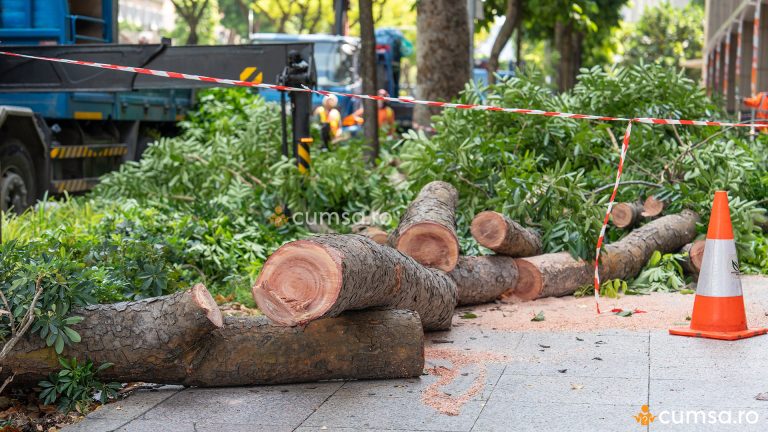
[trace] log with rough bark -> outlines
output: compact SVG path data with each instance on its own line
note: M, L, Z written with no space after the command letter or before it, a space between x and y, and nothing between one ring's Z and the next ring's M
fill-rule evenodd
M398 310L349 311L338 317L320 319L301 327L273 326L266 317L248 318L225 318L223 327L213 332L205 348L205 353L183 384L201 386L224 386L278 384L340 379L376 379L417 377L422 374L424 365L424 336L420 319L415 312Z
M630 228L636 225L641 219L641 215L643 211L643 205L640 203L635 203L623 202L621 203L617 203L613 208L611 212L611 219L614 225L619 228Z
M471 234L477 240L479 244L499 254L515 257L524 257L537 255L542 253L542 243L540 235L534 230L524 227L502 214L494 211L484 211L475 216L471 224Z
M455 213L458 200L458 191L451 185L441 181L433 181L422 188L420 192L404 213L397 228L390 234L388 241L391 246L410 256L423 265L449 272L455 267L459 254L459 245L456 230Z
M656 197L651 195L646 198L643 204L643 210L641 214L644 217L649 218L653 218L661 215L666 206L667 202Z
M698 215L685 209L681 214L664 216L633 231L617 242L605 246L601 258L600 273L603 281L618 278L625 279L637 276L655 251L667 253L676 251L695 238ZM551 296L562 296L572 294L579 287L593 283L593 264L585 261L572 258L569 253L557 253L517 259L519 281L513 295L526 300Z
M115 365L101 373L101 379L114 381L183 382L189 362L197 353L202 342L214 330L222 326L222 316L214 300L203 285L197 285L190 290L166 296L130 302L89 306L73 311L72 315L83 317L83 321L71 327L81 336L81 341L66 347L62 355L68 358L75 357L81 360L91 359L96 365L111 361ZM16 374L12 385L35 384L60 367L53 347L48 347L38 334L28 334L14 348L3 362L3 375Z
M458 293L458 305L472 305L492 302L504 293L514 290L517 284L518 275L517 266L513 257L499 255L490 256L461 256L456 266L448 275L456 282Z
M127 357L124 351L106 346L92 357L95 363L111 362L115 365L98 374L100 379L124 382L147 382L210 387L295 383L339 379L376 379L417 377L424 371L423 327L416 312L398 310L350 311L338 317L317 320L304 327L273 326L266 317L224 318L223 326L199 338L183 350L157 343L149 353L148 346L136 341L143 333L126 339L144 354ZM12 385L33 385L60 368L52 349L39 348L38 335L28 337L24 347L12 351L9 362L18 374ZM92 354L72 349L66 350L65 355L77 355L81 360ZM81 332L85 341L92 333Z
M263 313L276 323L290 326L303 324L321 317L338 316L342 311L378 307L414 310L418 312L426 330L444 330L450 328L453 311L457 303L456 284L443 272L427 268L395 249L377 244L370 239L357 235L326 235L288 243L269 256L252 291L256 301Z
M681 251L688 254L687 259L682 263L685 270L697 279L700 272L703 259L704 250L706 242L705 240L697 240L693 242L686 244Z

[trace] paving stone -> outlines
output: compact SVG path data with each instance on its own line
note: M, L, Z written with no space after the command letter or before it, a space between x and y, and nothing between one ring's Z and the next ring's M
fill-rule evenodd
M257 431L274 432L291 432L296 430L293 426L279 425L260 425L248 424L226 423L215 423L199 422L195 424L195 432L253 432Z
M648 334L636 332L613 332L609 334L581 333L545 333L526 333L517 349L517 353L511 357L507 369L508 373L523 375L543 375L557 376L562 374L579 377L609 377L632 378L646 376L648 372Z
M344 384L333 397L353 397L368 396L391 397L420 399L423 391L438 380L438 377L431 375L425 375L419 378L369 381L350 381ZM470 365L462 369L458 377L448 385L441 388L444 392L456 395L465 393L472 385L480 372L478 365ZM504 369L504 364L496 363L483 364L485 371L485 384L482 390L471 399L477 400L487 400L494 386L499 379ZM438 365L450 366L450 362L427 360L427 367L432 367Z
M160 432L195 432L195 425L191 422L167 421L145 420L135 420L118 429L116 432Z
M591 377L545 376L514 375L505 373L499 381L490 399L491 402L502 401L529 404L561 403L565 404L580 403L597 403L601 401L609 401L615 404L640 406L648 401L648 383L647 378L613 378Z
M485 402L476 400L467 401L457 416L451 416L440 413L434 409L410 398L392 398L371 396L350 398L333 396L305 421L300 426L314 428L326 427L330 429L336 427L354 428L354 430L377 428L384 429L458 431L469 431L472 427Z
M650 406L664 408L671 406L685 406L689 409L698 409L702 406L718 406L739 407L744 409L757 408L768 409L768 402L756 400L755 396L760 393L768 391L768 381L765 371L752 377L752 379L737 380L729 379L711 379L705 375L692 371L689 376L674 380L650 379Z
M127 422L140 416L150 409L176 394L184 388L180 386L165 386L158 389L148 390L138 390L128 397L106 405L88 415L87 419L106 418L120 420Z
M456 327L450 332L431 332L425 335L426 346L439 349L452 349L466 351L482 351L503 355L516 354L520 341L524 338L523 333L511 331L494 331L483 327L467 325Z
M715 358L719 361L732 361L736 364L748 363L756 361L765 363L768 356L768 336L761 336L735 341L725 341L702 338L683 337L670 335L665 331L653 331L651 335L651 360L669 361L681 361L685 359L703 358L708 359Z
M480 415L472 430L474 432L506 432L510 431L521 432L609 432L643 430L632 417L639 409L637 405L579 404L544 403L538 404L522 404L499 400L492 397Z
M341 381L332 383L306 384L286 386L272 386L245 388L194 389L184 391L146 413L141 419L145 420L172 421L178 419L193 422L230 423L258 425L283 425L296 427L331 395L343 385Z
M104 432L116 430L126 424L129 420L117 419L109 419L93 418L89 416L75 424L67 426L61 429L62 432Z

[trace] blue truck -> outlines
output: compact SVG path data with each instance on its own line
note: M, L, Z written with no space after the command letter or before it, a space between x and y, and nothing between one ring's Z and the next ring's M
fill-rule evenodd
M138 159L153 137L173 135L178 132L176 125L194 103L195 89L214 86L209 83L162 78L12 57L0 56L0 210L21 212L46 194L76 193L92 189L101 175L117 168L122 162ZM266 82L274 80L293 85L314 85L313 45L309 43L274 43L257 45L172 47L169 43L154 45L117 45L117 0L0 0L0 50L45 57L67 58L250 81L263 77ZM309 95L291 93L294 155L298 142L309 137L309 118L311 111ZM283 152L287 153L287 143L284 136Z

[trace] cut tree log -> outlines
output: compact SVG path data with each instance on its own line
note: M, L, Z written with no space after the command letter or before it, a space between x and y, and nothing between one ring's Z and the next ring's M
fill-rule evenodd
M422 188L420 192L404 213L397 228L390 234L388 241L391 246L401 251L427 267L437 268L446 272L451 271L455 266L459 256L459 245L456 231L455 212L458 200L458 191L451 185L441 181L433 181Z
M316 320L305 327L283 327L271 325L266 317L225 318L223 326L200 338L181 351L164 345L159 341L151 346L141 344L141 332L124 338L125 343L135 344L143 354L152 353L137 360L138 354L126 358L124 349L113 349L107 344L92 357L90 352L76 349L77 344L66 349L64 355L93 360L96 365L109 361L115 365L99 373L99 379L106 381L143 382L211 387L295 383L339 379L377 379L418 377L423 371L424 364L423 329L417 313L399 310L350 311L339 317ZM61 368L51 347L46 349L39 336L30 335L23 345L12 351L8 363L17 374L12 386L33 385ZM84 342L95 340L91 324L88 331L80 330Z
M667 202L664 200L659 199L652 195L651 195L646 198L643 204L643 210L641 214L644 217L649 218L653 218L661 215L666 206Z
M603 281L616 278L627 279L637 276L655 251L667 253L676 251L696 237L696 224L700 217L693 212L686 210L679 214L664 216L633 231L617 242L605 246L601 258L600 274ZM543 297L569 295L576 291L579 287L593 283L594 264L573 258L567 253L557 253L516 259L519 274L518 284L512 294L524 300L530 300Z
M303 327L272 326L266 317L246 318L225 318L223 327L214 331L204 349L203 359L195 364L183 384L205 387L297 383L337 379L378 379L418 377L422 374L424 366L424 336L420 319L416 312L397 310L379 310L375 311L351 311L334 318L319 319Z
M504 293L513 291L517 284L518 272L514 258L501 255L493 255L491 256L464 256L460 257L456 266L448 275L456 282L458 293L458 305L472 305L492 302Z
M198 351L201 343L212 331L223 326L223 318L214 300L203 285L197 285L190 290L166 296L130 302L89 306L73 311L72 315L83 317L83 321L71 327L81 336L81 341L66 347L62 355L68 358L75 357L81 360L90 359L97 365L107 362L116 364L100 374L101 379L124 382L135 381L159 382L182 382L187 373L188 364ZM53 347L48 347L38 334L28 334L13 349L3 363L2 375L16 374L12 385L35 384L50 373L61 368Z
M367 238L357 235L327 235L287 243L270 256L264 265L257 281L253 288L253 296L262 312L274 322L283 325L300 325L322 317L334 317L347 310L381 307L413 310L419 313L425 330L444 330L450 328L453 311L457 303L456 285L450 277L443 272L424 267L413 259L390 247L379 245Z
M475 216L471 224L471 233L479 244L499 254L514 257L524 257L542 254L542 241L540 235L534 230L524 227L501 213L490 211L484 211Z
M611 212L611 219L614 225L619 228L631 228L640 222L643 209L643 205L640 203L635 203L624 202L615 204Z
M681 251L689 254L683 265L684 269L696 279L700 273L703 260L703 256L706 243L706 240L698 240L687 244L681 249Z

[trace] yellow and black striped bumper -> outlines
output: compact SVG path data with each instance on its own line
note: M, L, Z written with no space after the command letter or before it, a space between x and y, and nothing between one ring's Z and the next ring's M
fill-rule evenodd
M68 146L53 147L50 151L50 159L57 159L91 158L116 157L125 155L128 151L127 145L123 144L119 145L110 145L106 146L102 145Z
M81 192L90 190L97 185L99 181L98 178L82 178L80 179L56 180L52 181L53 187L56 193L71 192Z
M309 172L311 164L310 147L311 143L313 142L313 138L301 138L298 144L297 149L297 159L298 169L300 173L305 174Z

